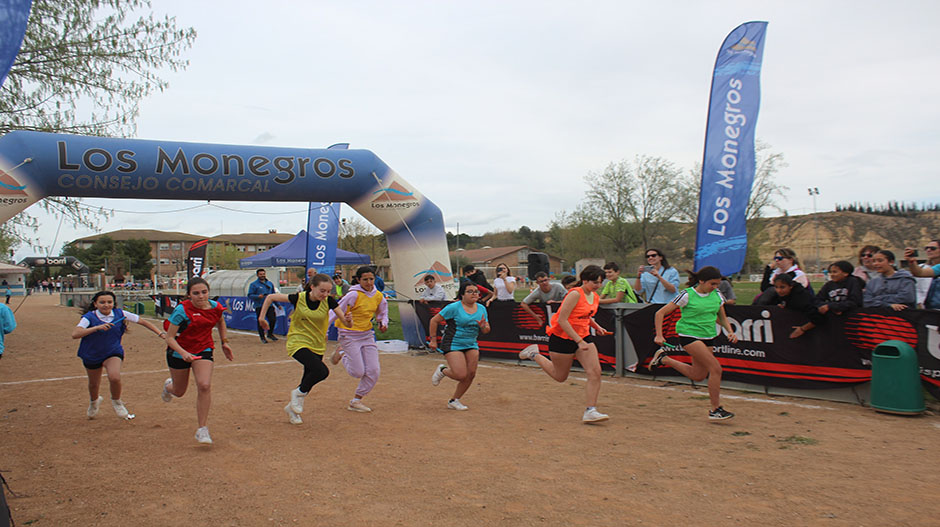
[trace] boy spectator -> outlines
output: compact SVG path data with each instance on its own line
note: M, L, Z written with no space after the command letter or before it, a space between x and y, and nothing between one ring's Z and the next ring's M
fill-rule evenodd
M420 303L426 303L429 301L442 301L446 300L446 294L443 288L436 283L436 278L433 274L429 274L424 277L424 281L426 288L422 293L419 299Z
M600 304L605 304L625 302L630 303L638 303L636 295L626 278L620 276L620 270L618 265L614 262L609 262L603 266L608 282L604 285L600 293L601 297L599 301Z
M544 319L529 307L534 302L540 301L547 304L560 303L564 298L567 292L565 288L559 284L552 284L546 272L538 272L535 276L536 287L522 302L521 307L531 316L536 320L539 326L544 325Z

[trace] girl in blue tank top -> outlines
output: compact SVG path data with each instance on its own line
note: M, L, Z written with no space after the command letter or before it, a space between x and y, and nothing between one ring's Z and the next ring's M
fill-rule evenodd
M121 366L124 356L121 340L127 329L127 322L138 323L162 338L166 334L149 322L140 318L135 314L124 311L115 307L116 296L111 291L102 291L95 294L72 334L72 339L81 339L78 354L87 372L90 403L86 413L90 420L96 416L103 398L99 394L102 370L107 369L112 405L119 418L132 419L121 398L122 389Z

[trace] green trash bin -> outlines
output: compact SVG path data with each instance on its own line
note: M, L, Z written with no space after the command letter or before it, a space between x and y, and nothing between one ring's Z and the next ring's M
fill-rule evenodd
M142 315L145 314L145 306L143 303L139 302L134 305L134 313L138 315Z
M74 301L72 298L68 298L66 302L67 307L73 307L74 305Z
M878 345L872 353L871 406L878 411L890 413L909 415L921 413L926 409L922 391L916 352L909 344L896 340L889 340Z

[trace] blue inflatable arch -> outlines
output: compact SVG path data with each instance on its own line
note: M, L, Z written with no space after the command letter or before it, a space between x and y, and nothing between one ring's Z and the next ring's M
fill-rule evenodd
M405 298L413 298L424 289L422 277L430 272L438 275L445 288L454 291L441 210L369 150L312 149L191 143L108 138L20 131L0 136L0 221L6 221L40 199L51 196L186 200L284 201L299 202L321 201L345 202L386 234L396 291ZM406 336L411 344L422 344L420 327L411 308L403 303L401 313Z

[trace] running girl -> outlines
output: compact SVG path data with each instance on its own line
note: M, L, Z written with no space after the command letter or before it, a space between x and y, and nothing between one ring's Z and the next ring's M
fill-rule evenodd
M432 350L438 349L437 337L437 328L440 323L447 320L439 351L444 354L447 364L436 367L431 379L432 385L437 386L445 376L458 382L452 397L448 403L448 408L461 411L469 409L458 400L469 388L476 374L479 358L479 347L476 340L479 333L489 333L490 329L486 308L477 302L480 295L479 289L471 282L463 282L457 294L458 302L450 303L431 319L429 326L430 341L428 346Z
M737 343L737 338L730 325L723 307L725 299L717 289L721 280L721 273L715 267L707 266L695 273L689 273L689 284L694 286L681 291L677 297L658 310L655 315L655 343L663 347L667 341L663 335L663 319L677 309L681 308L681 318L676 324L680 345L691 356L692 364L686 364L668 356L668 349L664 347L657 351L650 362L649 369L662 365L669 366L693 381L700 381L708 377L708 389L711 406L708 419L717 420L731 419L735 415L723 409L719 403L722 367L713 354L714 341L718 335L716 328L716 321L726 330L730 343Z
M378 320L379 331L384 333L388 327L388 309L384 295L375 288L375 273L371 266L362 266L357 269L356 274L357 282L339 302L339 309L344 315L351 314L353 320L347 323L344 319L337 319L336 324L339 334L339 348L331 355L331 363L336 364L342 360L343 365L350 376L360 379L353 398L349 402L347 410L359 412L373 411L361 401L376 385L380 372L379 358L373 330L373 316Z
M204 444L213 444L207 426L208 415L211 402L211 379L213 371L213 360L214 342L212 332L213 328L217 328L222 342L222 351L229 361L233 360L233 353L227 339L227 328L222 315L226 308L220 304L209 299L209 288L206 280L197 277L190 279L187 285L187 299L178 304L168 319L169 325L167 332L167 362L171 376L165 381L162 396L163 401L170 402L173 397L182 397L187 391L190 369L192 369L197 388L197 399L196 403L198 427L195 436L198 442Z
M610 335L611 333L596 323L592 317L596 314L599 304L599 296L597 292L604 278L604 271L596 265L589 265L580 272L580 284L570 289L557 312L553 315L546 333L549 335L549 359L539 354L538 345L528 346L519 353L520 359L533 359L552 378L558 382L564 382L567 378L574 360L578 360L587 375L587 381L585 398L587 406L582 418L583 423L592 423L606 421L610 416L599 412L596 408L601 382L601 368L596 347L590 332L593 327L598 335Z
M265 330L269 330L265 315L273 302L290 302L294 307L286 342L288 354L303 365L303 373L299 386L290 392L290 401L284 408L291 424L302 424L301 414L303 410L304 400L313 386L328 377L329 369L323 362L323 357L326 347L329 314L331 310L348 324L352 322L351 315L340 312L338 302L331 294L334 285L327 274L316 274L305 284L303 293L287 294L270 294L265 297L257 322Z
M111 291L100 291L94 295L72 334L73 339L81 339L78 352L87 373L90 402L87 412L89 420L96 416L103 398L99 394L102 370L107 369L112 407L120 418L132 418L121 399L122 390L121 367L125 355L121 342L123 334L127 331L127 322L138 323L161 337L166 335L148 321L144 320L133 314L114 307L116 298Z

